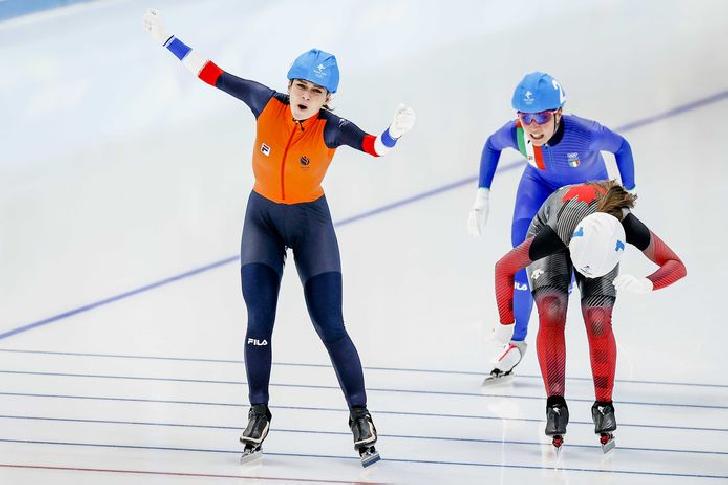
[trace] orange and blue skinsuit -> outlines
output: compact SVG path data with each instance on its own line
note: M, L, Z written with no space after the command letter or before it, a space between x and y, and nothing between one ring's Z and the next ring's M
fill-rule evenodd
M293 120L288 97L256 82L240 78L225 72L211 61L198 59L200 68L195 70L200 79L245 102L257 120L257 132L252 155L255 182L247 204L241 247L241 272L242 288L248 314L245 355L250 404L268 404L268 390L271 367L271 339L280 284L288 248L292 249L297 269L303 285L308 311L317 333L326 346L349 406L366 406L366 390L359 356L345 328L342 309L342 279L338 246L329 210L321 184L338 146L347 145L378 156L375 146L392 147L395 141L384 134L379 140L363 131L354 124L325 110L304 121ZM195 63L190 49L175 37L171 37L164 45L185 63Z

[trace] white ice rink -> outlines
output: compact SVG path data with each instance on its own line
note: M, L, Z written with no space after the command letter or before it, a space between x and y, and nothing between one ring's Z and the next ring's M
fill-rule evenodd
M728 3L724 1L341 1L107 0L0 20L0 484L72 483L236 483L256 477L258 482L390 483L705 484L728 482L728 393L725 300L728 157L722 147L728 128ZM617 449L604 458L589 416L593 395L585 332L575 294L567 325L567 398L572 418L559 464L543 432L545 399L535 348L538 321L533 311L526 358L515 381L484 389L480 384L494 348L488 331L498 321L493 288L493 264L509 247L510 219L523 162L516 151L505 151L492 189L490 217L484 238L469 239L464 223L475 192L480 153L485 138L513 116L509 96L523 73L543 69L560 79L568 95L567 112L606 123L627 137L634 151L639 199L635 212L684 259L689 277L649 296L619 295L614 320L618 356L615 392ZM374 134L385 128L400 100L417 109L418 125L387 158L376 159L342 146L324 184L337 228L345 279L345 318L364 365L370 406L379 432L382 461L364 471L353 449L345 402L324 348L310 325L295 269L285 271L273 341L272 428L259 465L240 466L238 437L248 409L242 359L246 317L240 289L237 255L245 203L252 183L250 155L255 123L246 105L198 81L141 29L141 15L148 5L161 9L168 29L230 72L284 90L289 62L311 46L336 53L342 74L335 110ZM622 269L646 275L655 267L632 247Z

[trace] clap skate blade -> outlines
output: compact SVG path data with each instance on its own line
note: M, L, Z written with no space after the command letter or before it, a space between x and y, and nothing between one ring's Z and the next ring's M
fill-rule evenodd
M262 447L259 445L246 444L243 452L241 458L241 464L249 464L258 461L262 456Z
M482 385L487 385L491 384L507 382L511 380L514 375L512 370L506 371L502 371L498 369L494 369L483 379Z
M601 433L600 437L600 441L603 453L607 453L614 449L616 445L613 433Z
M380 456L373 445L372 446L364 447L358 450L360 455L361 463L362 467L366 468L372 465L380 460Z

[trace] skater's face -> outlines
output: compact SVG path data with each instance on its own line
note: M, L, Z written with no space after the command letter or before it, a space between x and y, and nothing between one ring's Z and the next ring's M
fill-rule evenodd
M534 146L541 146L548 142L554 134L562 113L561 109L545 112L534 115L518 113L518 116L524 129L525 134ZM543 120L543 124L538 122Z
M290 97L290 105L293 118L298 121L303 121L318 113L321 108L329 101L330 95L327 90L323 87L306 80L294 79L289 84L288 92Z

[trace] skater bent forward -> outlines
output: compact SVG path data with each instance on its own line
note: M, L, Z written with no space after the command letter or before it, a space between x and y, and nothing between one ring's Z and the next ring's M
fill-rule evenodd
M496 265L496 295L501 325L510 325L514 320L513 308L514 276L519 270L527 267L534 299L538 309L540 325L537 340L537 351L547 398L547 417L546 434L553 437L553 445L560 447L568 422L568 410L565 399L565 327L569 285L573 267L581 295L582 312L588 336L595 397L592 413L595 429L607 451L612 444L612 433L616 428L612 398L616 357L616 347L612 329L612 311L617 292L623 290L643 294L666 287L687 275L686 267L675 253L631 212L636 197L612 181L565 186L549 196L531 222L526 240L501 258ZM630 243L660 267L648 277L636 277L628 274L618 275L618 262L626 247Z

